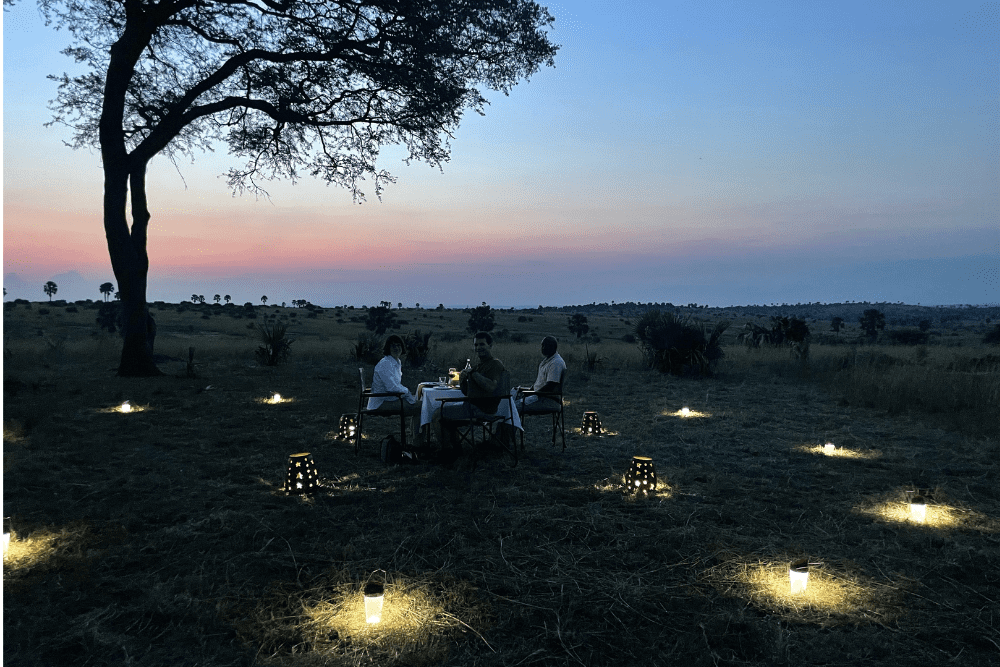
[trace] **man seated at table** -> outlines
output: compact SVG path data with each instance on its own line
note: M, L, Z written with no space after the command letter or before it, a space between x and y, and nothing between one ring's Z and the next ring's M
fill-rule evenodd
M560 381L566 368L565 360L557 353L557 340L551 336L546 336L541 343L541 352L543 359L539 364L537 377L535 383L530 387L524 387L519 389L545 393L559 393L561 389ZM555 399L533 395L517 398L516 405L519 414L523 414L526 407L530 413L533 410L546 411L559 409L559 403Z
M478 413L495 414L498 408L501 397L495 395L498 383L502 378L505 369L501 361L492 356L492 336L486 332L480 332L474 335L474 347L479 363L472 369L464 369L460 374L460 388L469 400L458 403L444 403L441 412L442 419L459 421L468 419ZM454 449L461 449L457 433L457 426L453 423L446 422L443 431L444 446Z
M384 356L375 367L371 389L372 393L381 393L398 392L403 394L403 411L405 415L410 416L419 414L419 407L414 396L401 382L402 377L401 360L404 350L403 340L397 335L390 335L385 342L383 350ZM396 398L371 397L368 401L367 410L381 413L398 414L400 399Z

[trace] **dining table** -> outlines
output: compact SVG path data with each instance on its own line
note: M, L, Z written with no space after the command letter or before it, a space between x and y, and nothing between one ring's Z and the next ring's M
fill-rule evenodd
M428 439L427 433L436 413L440 412L441 404L438 399L445 398L460 398L465 396L460 388L438 382L430 382L418 384L417 397L421 404L420 417L420 430L425 433L425 443ZM512 409L514 401L500 400L497 412L508 423L519 430L523 430L520 417L516 409ZM517 389L513 388L511 392L512 400L516 395Z

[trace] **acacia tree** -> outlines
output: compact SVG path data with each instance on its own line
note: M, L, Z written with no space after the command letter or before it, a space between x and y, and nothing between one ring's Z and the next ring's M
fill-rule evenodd
M48 296L51 303L52 296L56 294L58 289L56 283L52 281L47 281L43 286L43 292Z
M104 301L107 302L109 296L115 291L113 283L109 282L105 282L99 286L99 290L104 297Z
M228 171L228 186L236 193L266 194L257 181L262 178L297 178L303 172L349 189L357 202L366 200L360 182L372 177L376 196L395 178L375 165L382 145L404 144L409 157L438 167L450 157L450 140L466 108L482 114L487 103L479 87L507 93L520 79L529 77L543 64L552 66L556 49L545 32L555 19L532 0L222 0L38 0L46 21L68 29L74 41L63 53L88 66L88 74L52 78L59 82L53 121L73 128L72 147L99 147L104 171L104 224L111 262L123 301L124 339L119 376L159 375L151 354L154 331L146 302L148 269L147 232L150 215L144 178L149 161L161 152L171 159L226 141L230 152L247 162Z

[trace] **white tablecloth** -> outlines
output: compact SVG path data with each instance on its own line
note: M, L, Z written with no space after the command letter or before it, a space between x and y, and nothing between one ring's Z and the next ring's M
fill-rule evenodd
M435 413L439 411L442 404L436 399L443 398L459 398L465 396L459 388L448 388L437 386L425 386L422 391L420 423L421 427L431 423ZM505 399L500 402L497 412L516 428L523 429L519 415L515 409L511 412L511 403ZM515 394L516 388L510 393Z

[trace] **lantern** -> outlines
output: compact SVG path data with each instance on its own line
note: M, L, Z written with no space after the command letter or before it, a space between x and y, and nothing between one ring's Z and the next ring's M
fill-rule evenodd
M655 469L652 458L644 456L633 456L630 467L625 479L626 483L626 490L631 493L637 493L639 492L648 493L655 491L657 483Z
M911 499L909 507L911 520L917 523L924 523L926 518L926 501L924 497L919 495L915 495Z
M789 569L789 575L791 591L793 595L804 593L807 587L809 572L808 563L807 559L799 559L791 563Z
M281 403L282 399L281 395L278 393L274 393L270 400L271 404L276 404Z
M690 409L687 407L683 407L680 411L680 415L683 417L689 417L691 413Z
M385 583L378 581L372 581L370 577L363 590L365 609L366 623L380 623L384 598Z
M823 448L825 454L830 455L834 454L836 448L833 443L826 443Z
M602 426L597 412L591 411L585 411L583 417L582 434L593 434L600 435L602 432Z
M339 422L339 437L349 440L355 437L357 426L357 415L354 413L347 413L342 415L341 416Z
M3 556L6 557L13 529L11 523L10 518L6 517L3 520Z
M453 368L449 368L448 373L449 384L453 386L460 386L460 374L458 370L452 367Z
M318 488L318 477L315 464L311 454L306 452L290 455L286 478L285 489L286 495L304 495L316 492Z
M125 401L120 407L120 411L123 413L128 413L132 411L132 406L131 406L129 401Z

